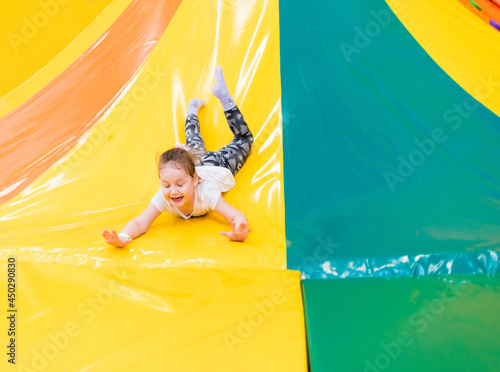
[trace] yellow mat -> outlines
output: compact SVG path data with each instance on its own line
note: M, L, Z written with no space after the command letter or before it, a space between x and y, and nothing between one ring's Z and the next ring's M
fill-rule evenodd
M215 269L92 269L88 267L33 263L19 263L18 268L19 298L16 304L17 309L15 327L18 333L16 366L9 364L5 352L0 361L2 371L36 372L41 371L71 372L76 371L132 371L136 372L169 371L183 372L194 371L307 371L299 273L279 270ZM3 313L0 325L3 331L2 346L8 346L7 331L11 325ZM6 270L0 270L2 286L5 289Z

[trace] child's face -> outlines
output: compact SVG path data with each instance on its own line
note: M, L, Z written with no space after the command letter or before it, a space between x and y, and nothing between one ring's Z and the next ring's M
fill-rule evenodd
M172 205L176 207L189 206L194 206L195 188L198 183L198 177L196 172L192 178L183 168L178 168L173 165L166 164L160 171L160 181L162 193L166 200Z

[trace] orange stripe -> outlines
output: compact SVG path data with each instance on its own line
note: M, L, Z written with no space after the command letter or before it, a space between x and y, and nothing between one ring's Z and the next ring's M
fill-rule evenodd
M485 15L485 13L479 10L470 3L470 0L457 0L468 9L486 22L489 22L489 18Z
M120 91L138 70L164 32L182 0L139 0L132 3L102 37L97 41L76 61L43 89L13 111L0 120L0 204L10 200L51 166L72 148L83 134L95 124L106 110L116 99Z
M491 18L497 22L500 22L500 8L496 5L488 0L475 0L482 8L481 14L482 12L488 19L488 23Z

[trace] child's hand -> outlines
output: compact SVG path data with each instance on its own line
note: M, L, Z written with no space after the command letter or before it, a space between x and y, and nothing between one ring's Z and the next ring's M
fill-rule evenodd
M236 227L236 225L234 221L231 224L232 231L230 232L225 232L221 231L221 235L228 237L231 241L238 241L243 242L246 238L251 229L247 227L248 226L244 223L240 223L238 227Z
M114 231L113 229L111 234L108 230L104 230L102 234L108 244L109 244L116 247L124 247L134 239L130 239L120 238L118 235L115 230Z

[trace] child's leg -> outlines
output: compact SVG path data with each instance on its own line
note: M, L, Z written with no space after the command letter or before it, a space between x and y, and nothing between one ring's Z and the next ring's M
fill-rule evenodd
M191 153L197 158L201 157L205 152L205 145L200 132L200 125L199 120L197 115L199 108L204 105L204 101L199 99L191 99L187 109L186 119L185 126L186 146L189 148Z
M253 136L237 106L232 107L229 111L225 111L226 118L230 128L234 135L233 141L216 152L208 152L203 156L202 161L203 165L209 165L222 166L228 168L234 176L239 171L246 161L251 149L253 141Z
M227 122L234 136L233 140L227 145L217 152L209 152L204 155L202 159L203 164L208 165L223 166L227 168L235 175L244 164L250 152L253 141L253 136L244 119L241 113L235 104L228 90L223 76L221 67L217 66L215 74L215 84L212 92L220 101L223 107Z

